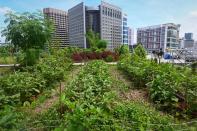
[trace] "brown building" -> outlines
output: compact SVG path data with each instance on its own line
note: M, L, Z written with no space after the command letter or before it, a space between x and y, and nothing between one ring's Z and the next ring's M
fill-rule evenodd
M60 44L60 47L65 47L69 46L68 31L68 17L67 12L57 9L51 8L45 8L44 7L43 12L45 15L45 17L48 17L51 21L52 19L52 21L54 25L54 31L52 35L52 42L55 43Z

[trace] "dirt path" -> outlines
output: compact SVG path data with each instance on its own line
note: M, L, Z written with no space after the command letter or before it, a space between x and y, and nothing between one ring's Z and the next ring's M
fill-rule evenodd
M144 89L137 89L135 88L133 83L129 78L128 76L127 76L121 71L117 69L117 66L110 66L110 72L113 78L119 81L125 85L122 86L125 86L129 89L127 90L120 90L119 94L122 99L126 100L130 100L143 102L147 102L148 100L148 94L146 90Z
M64 91L65 87L65 85L68 85L71 80L72 82L73 77L74 79L80 70L82 68L80 67L73 67L72 72L71 70L65 82L61 82L59 86L54 90L56 91L52 93L50 98L48 99L43 103L42 103L33 110L32 111L33 114L35 115L40 114L46 111L55 104L59 101L59 95L60 91Z

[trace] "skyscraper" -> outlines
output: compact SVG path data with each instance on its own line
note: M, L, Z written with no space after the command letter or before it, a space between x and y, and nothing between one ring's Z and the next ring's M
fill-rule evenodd
M94 33L98 33L100 36L100 13L99 8L90 7L86 6L86 31L92 30ZM86 42L87 48L88 48L90 47L87 39Z
M75 46L83 48L85 48L89 47L86 39L85 35L88 30L88 29L92 29L95 33L99 33L101 39L108 41L108 46L107 48L112 50L113 49L121 45L122 41L122 12L120 8L102 1L98 8L94 8L86 6L85 6L83 2L68 10L69 26L69 39L71 46Z
M68 19L69 23L68 21L69 27L69 38L70 46L76 46L82 48L87 48L85 35L86 33L86 29L85 22L86 24L85 11L85 6L83 2L79 4L68 10Z
M179 44L179 33L180 27L179 23L178 25L172 23L168 23L166 24L158 25L145 27L143 28L138 28L137 31L137 41L138 43L142 43L145 48L149 51L157 50L162 49L165 53L166 49L176 49L180 47Z
M100 15L101 29L101 39L107 40L108 42L108 49L113 50L115 48L120 46L122 42L122 12L121 8L118 7L108 3L102 1L100 6Z
M122 43L125 44L129 45L128 44L128 31L127 18L127 14L123 14L123 16L122 20L123 24L122 23L123 27L123 29L122 29L123 31L122 36L122 41L123 39Z
M134 45L134 29L133 29L129 27L128 28L128 44L130 45Z
M68 21L67 12L57 9L51 8L44 8L43 11L43 13L46 15L44 16L48 18L53 22L54 26L54 32L52 34L52 44L56 43L60 44L60 47L65 47L69 45L68 34Z
M185 39L188 40L193 40L193 33L185 33Z
M193 33L185 33L184 42L184 48L193 48L194 44L193 35Z

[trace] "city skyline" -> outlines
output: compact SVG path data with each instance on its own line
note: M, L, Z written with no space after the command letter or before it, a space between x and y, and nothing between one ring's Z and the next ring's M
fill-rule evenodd
M180 36L183 37L185 32L190 32L194 33L194 39L197 40L197 26L194 25L197 23L197 10L194 5L197 5L197 1L195 0L188 0L187 2L184 0L172 0L174 1L166 0L138 0L134 1L126 0L103 0L105 1L112 4L119 6L123 11L125 13L128 15L128 26L135 29L138 28L155 25L167 23L170 23L181 24L180 32ZM70 8L78 4L83 1L86 5L91 6L98 6L101 1L99 0L93 0L95 1L87 0L57 0L43 0L33 0L35 1L29 0L25 1L19 0L1 0L0 3L0 29L6 25L3 22L5 18L4 14L9 11L19 12L23 12L27 11L34 12L37 10L41 10L48 7L60 9L66 11ZM1 41L3 39L1 38L0 38ZM135 38L136 40L136 35Z

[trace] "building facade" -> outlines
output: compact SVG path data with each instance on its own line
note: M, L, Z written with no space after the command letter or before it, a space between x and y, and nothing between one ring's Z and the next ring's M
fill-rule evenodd
M87 48L89 47L85 36L86 32L90 29L92 29L95 33L99 33L100 34L100 38L107 41L108 42L108 46L107 48L112 50L115 48L120 46L122 42L122 13L121 8L115 6L102 1L98 8L94 8L86 6L85 6L83 2L68 10L69 36L69 41L71 46L76 46L82 48Z
M145 27L143 28L138 28L137 31L137 43L141 43L148 51L158 50L162 49L164 52L168 49L177 49L180 47L179 43L179 33L180 27L179 23L178 25L172 23L168 23L166 24L158 25Z
M193 48L194 46L194 44L193 33L185 33L184 42L184 48Z
M112 50L120 46L122 42L122 12L121 8L118 7L108 3L101 1L101 5L99 6L100 10L100 33L101 39L108 41L108 43L107 48L111 50Z
M57 9L51 8L45 8L44 7L43 12L45 16L46 17L52 21L54 26L54 32L52 34L52 42L53 46L59 46L63 48L64 47L69 46L68 31L68 17L67 12ZM59 45L56 45L57 44Z
M86 18L86 32L90 30L91 30L95 33L96 33L100 35L100 13L99 8L90 7L86 6L86 16L85 14ZM88 48L90 47L87 39L86 42L87 48Z
M133 29L129 27L128 28L128 45L134 45L134 29Z
M83 2L79 4L72 8L68 10L68 16L69 32L69 38L70 46L76 46L82 48L87 48L86 44L86 40L85 36L86 32L86 28L85 23L86 23L85 12L85 6Z
M122 25L123 29L122 27L122 44L124 44L128 45L129 41L128 43L128 31L127 18L127 14L123 14L122 20L123 24L122 22L123 27Z

